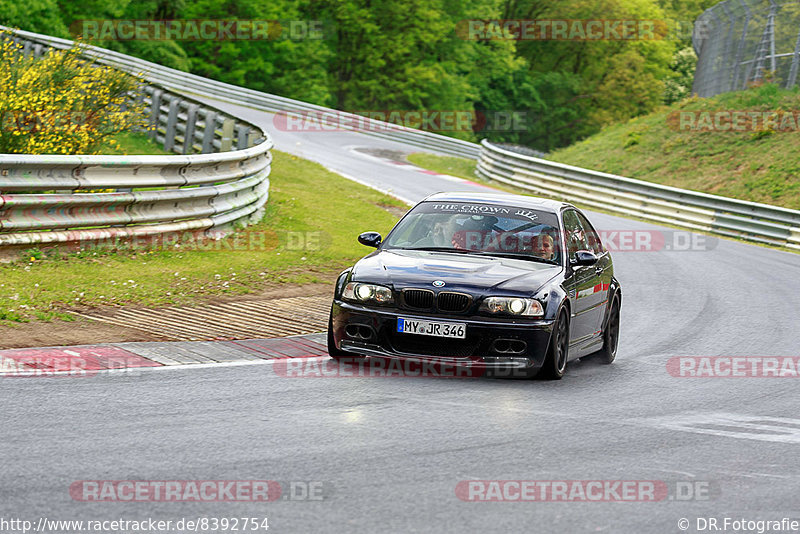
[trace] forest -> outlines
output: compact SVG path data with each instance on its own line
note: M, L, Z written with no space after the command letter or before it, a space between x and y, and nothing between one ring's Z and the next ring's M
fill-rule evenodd
M424 111L470 112L477 117L512 117L516 120L477 120L474 128L440 132L474 141L482 138L524 145L546 152L573 144L606 126L640 116L690 95L695 56L691 45L692 22L716 0L270 0L200 0L189 2L179 0L0 0L0 25L81 40L192 73L262 91L353 112ZM213 38L150 34L138 39L122 39L113 32L86 34L85 29L110 21L211 21L269 21L259 38ZM588 21L647 21L661 30L655 38L560 38L552 33L536 35L507 31L520 21L547 21L553 27L581 21L586 28Z

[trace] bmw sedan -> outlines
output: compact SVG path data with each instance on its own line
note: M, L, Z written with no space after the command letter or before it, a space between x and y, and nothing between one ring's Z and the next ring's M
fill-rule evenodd
M337 360L372 357L421 361L478 369L486 374L561 379L570 360L590 355L607 364L616 358L622 295L610 255L586 216L571 204L519 195L458 193L438 193L419 202L397 224L385 239L375 231L360 234L359 243L377 249L338 276L329 322L328 347L330 355Z

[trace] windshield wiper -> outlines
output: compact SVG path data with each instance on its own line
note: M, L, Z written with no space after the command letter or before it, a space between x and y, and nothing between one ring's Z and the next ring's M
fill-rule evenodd
M450 247L397 247L403 250L431 251L436 252L466 253L471 253L472 251Z
M478 252L478 254L483 255L497 257L516 259L531 261L553 265L559 265L558 261L542 258L534 255L520 254L509 253L495 252Z

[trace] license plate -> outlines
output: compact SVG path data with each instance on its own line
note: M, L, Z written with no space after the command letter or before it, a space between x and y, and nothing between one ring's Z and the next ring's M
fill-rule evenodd
M451 323L432 321L403 318L398 318L397 325L397 331L401 333L406 333L439 337L465 339L466 335L466 325L463 323Z

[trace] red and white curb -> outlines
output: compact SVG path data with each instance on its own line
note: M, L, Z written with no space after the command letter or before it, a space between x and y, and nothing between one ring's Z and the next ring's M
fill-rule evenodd
M258 339L218 342L144 342L62 347L52 347L0 350L0 377L92 376L101 373L151 369L201 368L263 364L291 358L320 358L328 356L324 333L282 338Z

